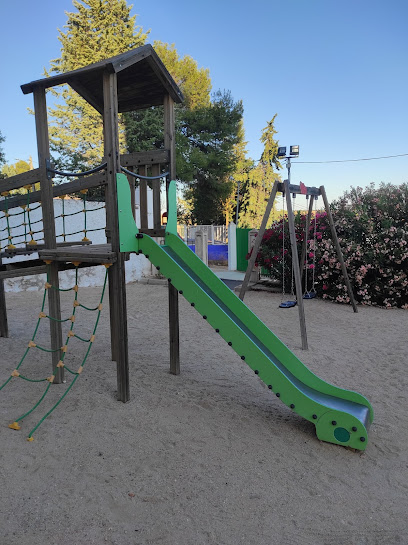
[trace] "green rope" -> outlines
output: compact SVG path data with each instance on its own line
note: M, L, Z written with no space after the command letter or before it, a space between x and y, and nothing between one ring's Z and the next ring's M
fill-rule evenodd
M44 382L48 379L47 378L39 379L31 379L21 374L17 377L20 378L23 380L27 380L26 381L35 383L38 382Z
M79 376L79 373L76 373L72 381L64 393L61 397L48 412L44 415L33 429L29 432L28 439L30 439L34 433L44 421L58 406L68 393L69 391L75 383ZM89 340L89 345L81 365L83 369L85 365L92 346L93 342ZM106 270L105 278L102 292L100 300L100 305L102 302L104 297L106 286L108 274L108 270ZM99 309L92 336L94 336L96 332L99 323L101 312ZM69 371L74 374L71 370Z
M52 317L48 315L46 317L50 320L55 322L62 323L66 322L71 320L71 317L64 319L59 319Z
M37 346L35 347L44 352L51 353L55 353L61 350L59 349L61 348L53 349L49 349L39 346L41 345L35 345Z
M10 382L13 377L14 376L10 376L0 387L0 391Z
M64 393L61 397L55 404L40 420L37 424L29 433L28 438L31 438L33 434L43 422L57 407L65 397L74 384L77 379L79 375L77 374L69 385ZM43 397L39 402L37 405L38 406L48 391L48 387ZM36 408L34 406L33 410ZM18 422L18 420L15 421Z
M88 342L88 348L81 364L82 370L86 363L92 346L94 337L99 323L101 312L101 307L106 289L108 274L108 270L106 270L104 282L99 305L94 310L99 309L91 338L86 340L72 333L74 325L73 320L66 341L66 347L72 335L85 342ZM30 432L28 438L30 439L32 435L44 421L58 406L65 397L76 381L80 373L72 370L64 364L64 368L75 377L74 378L62 396L40 420L34 428ZM41 397L33 407L14 421L17 423L33 412L42 402L45 398L50 388L52 382L50 378L40 379L31 379L19 373L18 377L29 382L41 382L50 381ZM38 331L41 320L41 315L37 322L31 341L34 343L35 337ZM21 366L31 347L29 344L16 369ZM46 288L44 292L41 309L41 314L44 311L46 299ZM0 388L0 390L11 381L14 375L11 375ZM35 345L38 349L48 352L55 352L55 350L49 350L39 346ZM76 287L78 283L78 267L76 267L75 280ZM74 304L72 316L75 316L76 308L83 305ZM78 296L78 292L76 289L74 298L74 302L77 302ZM66 354L64 350L60 361L64 361ZM53 376L55 376L58 368L57 365L53 371ZM47 273L47 284L49 279Z
M90 311L94 311L98 310L99 304L98 306L93 308L89 307L86 306L80 303L79 306L84 309Z
M19 422L20 421L30 414L38 407L45 397L48 392L51 385L51 383L49 383L46 388L43 394L39 400L32 408L17 419L16 418L15 422Z

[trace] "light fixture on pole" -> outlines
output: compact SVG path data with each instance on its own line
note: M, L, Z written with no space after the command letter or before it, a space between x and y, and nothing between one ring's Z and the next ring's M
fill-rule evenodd
M287 154L287 148L285 147L278 147L278 151L277 156L279 158L285 158L286 160L286 164L288 171L288 180L290 185L291 158L295 158L299 157L299 145L294 145L290 146L290 152L291 153Z

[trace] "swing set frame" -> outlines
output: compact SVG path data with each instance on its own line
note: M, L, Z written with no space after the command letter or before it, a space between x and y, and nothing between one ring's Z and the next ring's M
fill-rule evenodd
M245 277L238 297L243 300L249 285L250 277L260 248L267 224L277 193L281 192L286 199L293 267L296 291L296 298L298 310L302 345L302 350L307 350L308 346L306 324L303 300L302 281L302 276L306 259L307 243L307 236L303 242L300 261L298 257L293 208L292 204L291 195L305 195L309 200L309 205L305 229L308 234L313 211L313 204L316 198L322 197L324 205L329 221L332 238L345 282L352 307L354 312L358 312L357 306L352 289L340 244L337 235L333 218L324 186L317 188L290 184L288 179L282 183L276 180L273 186L261 224L260 228L254 242L251 255L249 259Z

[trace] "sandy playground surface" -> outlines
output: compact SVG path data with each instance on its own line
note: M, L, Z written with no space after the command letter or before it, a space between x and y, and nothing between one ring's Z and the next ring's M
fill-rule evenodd
M165 285L128 284L131 399L126 405L115 400L116 368L110 357L107 299L87 367L66 398L36 432L32 443L26 441L27 434L63 392L64 386L52 386L50 395L36 411L24 420L21 431L11 431L7 425L34 405L45 388L16 378L0 392L0 545L100 545L104 544L139 545L381 545L408 544L407 311L361 307L356 315L349 307L317 300L305 301L310 351L301 352L297 309L277 309L281 296L249 291L245 302L317 375L339 386L359 391L372 401L376 418L370 430L367 451L361 453L318 441L312 425L294 414L273 395L190 305L180 298L181 334L181 375L176 377L168 373L167 289ZM42 293L31 292L7 295L10 338L0 338L0 383L15 369L32 334L41 303ZM31 349L26 374L48 376L50 364L49 355ZM65 362L78 369L85 346L74 338ZM77 312L76 331L89 336L95 315ZM98 303L100 288L81 288L80 300L92 306ZM64 313L70 315L72 292L63 297ZM44 327L44 345L48 344L47 323Z

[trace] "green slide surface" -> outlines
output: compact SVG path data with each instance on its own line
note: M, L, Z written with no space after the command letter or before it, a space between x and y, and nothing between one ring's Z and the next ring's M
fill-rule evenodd
M339 388L324 381L308 369L288 348L188 247L177 235L176 200L176 182L171 182L169 190L169 215L164 245L159 245L149 236L139 233L131 213L129 184L125 176L118 173L118 202L121 251L143 253L190 303L280 400L291 410L315 425L317 437L321 440L361 450L366 449L368 429L373 419L373 410L366 398L355 392Z

